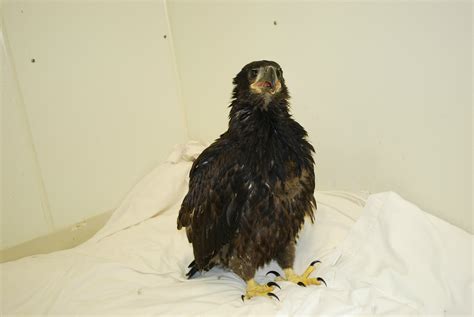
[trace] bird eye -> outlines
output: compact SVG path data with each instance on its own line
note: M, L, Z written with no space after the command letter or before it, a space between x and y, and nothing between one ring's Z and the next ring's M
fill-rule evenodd
M253 69L251 69L251 74L254 78L255 77L258 75L259 69L257 68Z

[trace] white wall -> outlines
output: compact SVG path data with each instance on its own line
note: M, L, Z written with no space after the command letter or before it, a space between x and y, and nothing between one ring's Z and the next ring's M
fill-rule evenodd
M470 2L417 2L281 1L275 2L253 1L172 1L168 4L190 136L194 139L211 141L226 129L232 79L244 64L254 60L267 59L278 61L283 68L293 100L292 107L296 119L306 127L317 150L317 188L322 189L339 189L381 191L393 189L423 208L461 227L472 231L471 102L472 13Z
M32 144L32 140L25 114L25 109L18 86L17 81L11 60L7 58L7 54L2 35L0 32L0 58L2 73L0 94L2 104L1 119L1 133L2 137L1 154L2 160L1 164L2 182L0 226L2 230L0 237L0 246L12 245L19 241L25 241L48 233L52 228L47 213L47 208L42 190L41 179Z
M4 32L12 59L2 62L2 74L5 92L2 101L2 171L2 195L6 198L2 203L2 249L58 229L114 208L138 179L167 156L173 145L187 140L183 109L179 99L175 65L163 1L139 2L72 1L9 1L4 4L2 12Z

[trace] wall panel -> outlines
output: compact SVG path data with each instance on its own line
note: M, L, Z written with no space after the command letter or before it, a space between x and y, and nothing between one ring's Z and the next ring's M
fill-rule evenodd
M1 92L1 169L1 205L0 226L1 230L0 241L0 250L47 233L52 229L49 214L49 210L43 194L41 183L41 177L36 160L30 132L24 106L13 66L9 58L3 38L0 33Z
M3 14L6 33L9 39L37 155L50 205L55 227L60 228L114 208L136 181L159 162L165 159L173 145L186 140L186 129L181 105L179 100L176 76L163 1L9 1L4 6Z

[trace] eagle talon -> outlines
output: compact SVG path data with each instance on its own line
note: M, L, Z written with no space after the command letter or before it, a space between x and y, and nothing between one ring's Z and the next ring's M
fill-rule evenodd
M322 261L316 260L312 262L311 262L310 266L313 266L318 263L322 263L320 262Z
M270 286L275 286L279 288L280 289L282 288L276 283L272 281L269 282L265 285Z
M327 284L323 278L319 277L317 277L317 281L324 283L324 284L327 288Z
M321 285L321 283L324 283L327 288L327 284L323 278L319 277L315 278L311 278L310 275L315 269L313 265L317 263L316 261L311 263L303 274L299 275L295 274L295 273L292 268L288 268L284 269L285 275L284 279L280 277L275 280L284 280L292 282L298 285L303 287L307 287L309 285Z
M272 270L272 271L267 272L266 275L267 276L269 274L273 274L277 277L278 277L282 276L277 272Z
M280 287L277 283L273 282L269 282L268 284L259 284L253 279L251 279L247 281L247 287L245 295L244 294L245 299L250 299L257 296L265 296L274 297L278 299L279 301L279 299L273 292L275 287L281 288Z
M245 299L245 295L241 295L241 299L243 303Z

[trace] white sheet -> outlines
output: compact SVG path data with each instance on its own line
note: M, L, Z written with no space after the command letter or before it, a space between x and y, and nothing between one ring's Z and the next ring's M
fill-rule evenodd
M472 314L472 292L473 278L471 269L472 235L422 211L394 193L382 193L370 196L364 209L367 196L361 193L333 192L317 192L318 209L315 224L306 224L300 236L295 267L300 272L313 260L318 259L323 261L315 274L325 278L329 287L301 287L285 282L281 283L282 289L275 291L282 301L263 298L255 298L242 304L239 296L245 292L245 283L232 273L216 268L198 278L186 280L184 275L188 264L192 259L192 251L183 231L176 231L176 218L180 202L187 189L187 176L192 160L203 148L197 143L178 146L165 164L159 166L135 186L103 229L87 242L76 248L46 255L33 256L1 265L2 279L2 314L58 314L209 315L263 315L338 314L350 315L369 314ZM263 275L270 269L280 270L274 262L257 272L257 280L262 282L270 280Z

